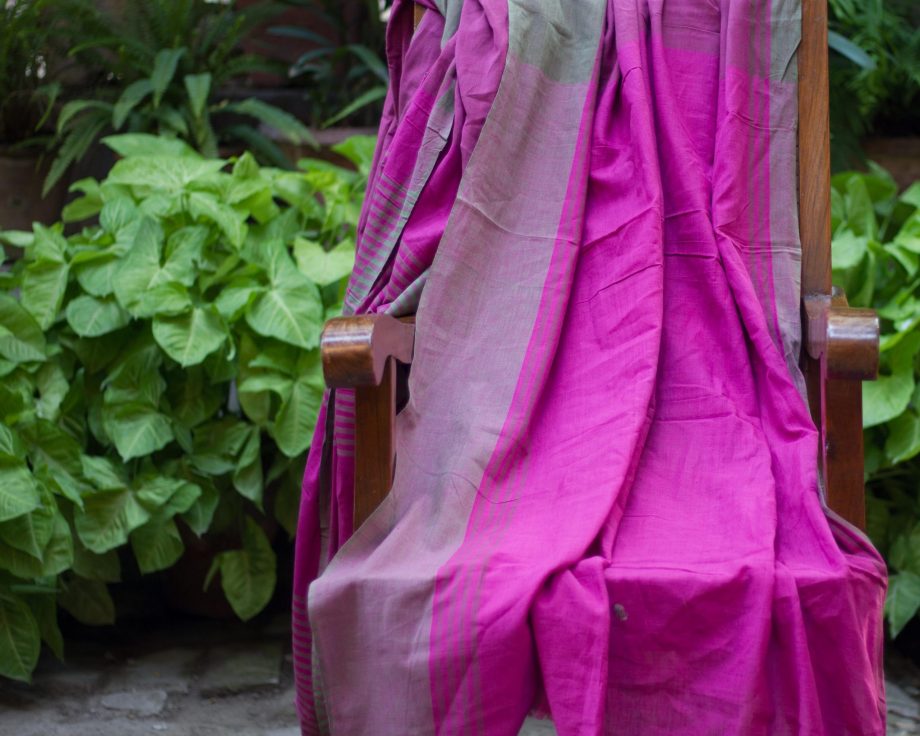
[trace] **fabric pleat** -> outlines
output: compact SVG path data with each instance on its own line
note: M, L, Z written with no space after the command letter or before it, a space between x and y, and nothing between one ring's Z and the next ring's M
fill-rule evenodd
M413 34L412 2L395 0L386 39L391 82L359 232L357 260L345 299L346 313L416 314L416 343L407 404L396 419L396 475L389 497L353 535L354 394L340 389L327 398L307 461L298 534L293 609L297 703L304 734L515 736L528 713L549 715L561 736L883 736L885 728L881 653L885 566L867 538L825 509L817 472L817 434L806 407L797 365L801 341L796 172L796 52L801 27L800 0L424 0L429 10Z

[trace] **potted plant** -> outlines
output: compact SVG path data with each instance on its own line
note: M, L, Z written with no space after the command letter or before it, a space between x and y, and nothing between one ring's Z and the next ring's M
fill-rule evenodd
M41 138L37 134L48 112L47 82L56 74L59 58L60 28L50 13L50 0L13 0L0 3L0 228L16 229L29 228L34 220L49 223L58 219L66 191L66 182L48 192L43 200L41 182L47 170Z
M344 121L354 126L374 126L379 118L381 104L386 94L388 79L386 64L382 58L384 46L384 25L377 0L357 0L348 4L331 0L287 0L292 4L301 6L315 15L318 22L311 27L279 26L269 30L279 38L298 39L311 45L290 67L289 75L304 84L304 92L311 105L311 123L318 128L326 128Z
M205 158L180 141L141 133L106 138L120 157L104 181L82 180L72 187L82 195L66 206L62 217L76 230L65 236L63 223L19 233L0 232L0 242L17 242L25 255L0 277L0 617L12 635L0 638L0 676L28 680L43 641L58 654L62 645L55 618L57 605L85 624L112 624L117 613L108 588L132 570L180 585L186 606L207 581L241 619L249 620L267 605L275 589L279 527L294 535L304 459L324 390L317 343L324 320L340 311L345 281L352 268L357 222L375 140L355 139L338 148L357 168L355 172L312 160L297 172L259 166L248 153L232 161Z
M290 162L265 131L266 126L278 132L281 137L297 145L313 142L309 130L290 114L257 98L225 99L222 88L240 82L256 71L277 70L277 65L241 49L242 42L252 30L272 17L281 7L268 2L241 11L232 3L216 3L200 0L176 3L171 0L149 0L143 3L122 3L103 10L86 0L79 0L87 13L81 22L83 41L69 51L71 56L96 73L89 86L93 94L70 100L62 106L56 120L56 156L44 188L52 188L71 164L82 159L98 139L112 132L153 133L182 140L207 157L250 149L261 162L290 167Z
M920 175L920 30L920 6L913 0L867 0L861 3L850 0L829 0L829 26L833 52L830 57L832 150L834 169L840 170L856 165L864 166L866 157L888 168L899 186L906 187Z
M318 150L310 150L268 130L274 142L293 161L305 156L317 156L341 165L349 163L332 150L337 144L355 135L373 135L376 131L389 80L384 56L386 20L393 0L277 0L285 8L270 21L254 29L241 44L245 50L276 62L282 70L275 74L253 73L246 80L248 86L223 90L228 98L254 97L282 108L308 124L316 139ZM236 0L236 7L245 9L259 6L264 0Z

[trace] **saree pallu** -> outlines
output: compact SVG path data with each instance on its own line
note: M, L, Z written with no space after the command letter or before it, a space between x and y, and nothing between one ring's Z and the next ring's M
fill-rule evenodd
M299 526L293 624L298 704L304 734L514 736L530 712L548 714L562 736L768 735L879 736L884 733L881 614L886 568L865 537L825 509L816 469L817 436L802 395L799 370L799 255L795 188L797 0L433 0L414 35L411 2L395 0L387 36L391 84L359 232L357 264L346 295L346 312L418 313L408 403L396 419L397 464L392 492L351 537L355 397L343 389L328 397L308 459Z

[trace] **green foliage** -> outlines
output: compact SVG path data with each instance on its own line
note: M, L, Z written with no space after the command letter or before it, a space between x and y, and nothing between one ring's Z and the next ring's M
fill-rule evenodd
M870 164L870 173L846 172L833 177L832 206L834 283L844 288L851 305L876 308L882 322L881 371L877 381L863 384L863 416L869 496L869 531L876 546L885 554L892 572L886 612L893 637L920 611L920 496L917 480L920 469L920 318L920 181L898 196L896 184L884 170Z
M312 28L281 26L270 29L273 34L305 41L313 47L302 55L290 68L289 76L303 81L307 97L311 102L312 121L315 126L330 126L347 119L352 124L373 125L378 122L382 103L387 91L388 75L386 63L383 59L385 32L379 0L365 0L360 3L345 4L337 0L285 0L286 4L306 8L317 21ZM324 27L323 33L314 29Z
M266 2L241 11L231 3L216 3L205 0L148 0L142 3L125 3L117 14L96 9L90 0L68 0L82 5L81 42L70 50L72 55L100 76L92 98L69 100L60 110L56 123L56 157L45 183L46 192L62 176L73 162L81 159L97 139L111 131L154 133L184 141L207 157L217 156L219 143L249 145L262 161L283 167L289 164L279 147L258 129L258 123L270 126L295 145L315 142L309 130L293 116L278 108L253 98L235 102L221 98L221 88L258 71L278 71L262 58L244 53L239 47L246 36L277 13L281 6ZM224 117L224 126L215 124L218 117Z
M33 132L40 115L35 103L35 92L39 85L38 68L43 61L40 50L45 44L46 31L40 22L44 3L40 0L24 0L0 5L0 142L7 143L26 137Z
M56 11L60 9L52 0L8 0L0 4L0 144L21 144L34 136L38 127L43 123L44 112L47 108L45 97L55 94L56 86L45 86L47 80L55 78L65 51L62 20Z
M239 538L241 547L218 554L213 567L234 610L246 620L264 608L275 587L275 556L265 531L269 514L291 533L295 525L300 475L324 389L317 349L322 322L339 311L374 139L349 139L337 149L360 167L358 173L308 159L298 172L259 167L249 153L232 162L207 159L175 141L133 133L106 139L122 156L105 181L84 180L73 185L82 195L64 210L65 223L85 222L81 230L65 237L63 225L0 235L0 241L24 247L25 256L0 276L0 624L0 675L26 680L35 664L41 639L60 654L55 603L88 625L112 623L116 612L107 585L119 580L121 564L130 553L142 574L166 569L183 555L183 535L212 533Z
M859 147L862 138L871 133L886 135L915 135L920 125L920 5L913 0L829 0L829 28L832 53L830 59L831 122L835 170L862 161L863 155Z

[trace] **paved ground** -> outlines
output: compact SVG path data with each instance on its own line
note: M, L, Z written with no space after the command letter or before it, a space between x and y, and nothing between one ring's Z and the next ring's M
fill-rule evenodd
M257 626L245 627L236 623L183 621L174 628L121 630L116 638L69 645L67 665L48 659L42 661L31 686L0 681L0 734L14 736L224 736L300 736L293 708L293 688L287 617L278 615ZM894 652L887 657L889 717L889 736L920 736L920 669ZM520 736L552 736L556 733L548 722L529 720Z
M886 658L886 694L888 709L888 736L920 736L920 669L909 660L893 652L889 652Z
M278 616L257 627L247 627L231 622L183 621L177 629L119 631L121 641L68 643L66 666L51 658L43 659L30 686L0 682L0 735L23 736L217 736L300 736L293 708L294 696L287 616Z

